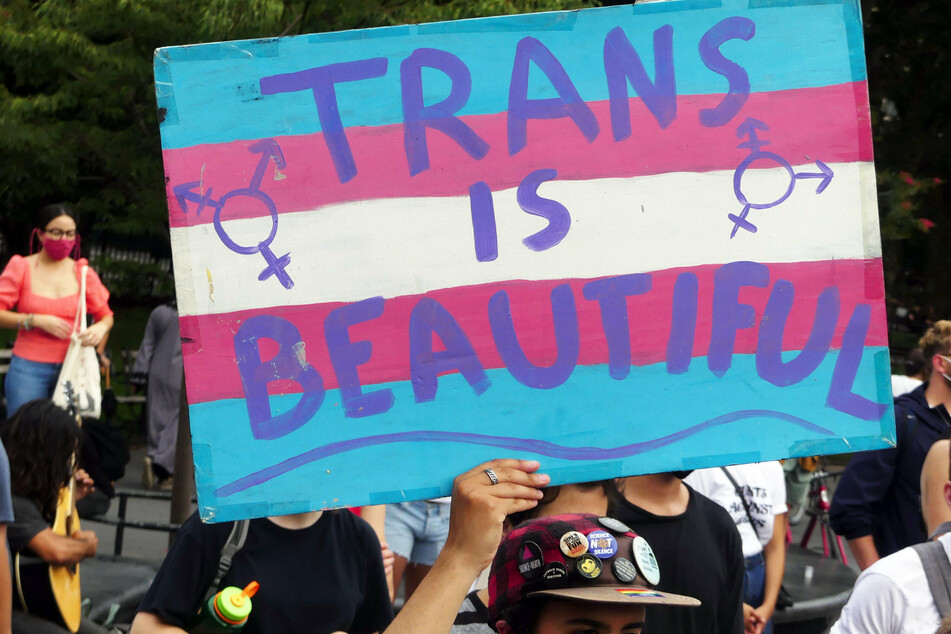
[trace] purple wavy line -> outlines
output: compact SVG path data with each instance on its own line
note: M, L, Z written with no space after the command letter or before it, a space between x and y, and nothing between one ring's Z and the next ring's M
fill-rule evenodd
M775 418L792 423L810 431L834 436L834 432L800 418L785 413L768 410L743 410L719 416L694 426L657 439L613 448L583 447L566 447L542 440L491 436L461 432L429 431L412 431L358 438L332 443L303 453L240 478L219 488L214 492L220 497L227 497L260 484L311 462L342 453L377 445L404 442L450 442L488 446L521 451L569 460L605 460L629 457L668 445L710 428L747 418L760 417Z

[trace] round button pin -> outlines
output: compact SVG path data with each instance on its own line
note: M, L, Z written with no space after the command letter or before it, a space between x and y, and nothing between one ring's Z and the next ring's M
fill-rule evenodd
M630 583L634 581L637 575L635 565L628 559L621 557L617 557L612 563L612 569L617 579L623 583Z
M524 541L519 545L517 553L517 566L521 575L527 579L534 579L539 577L542 573L544 561L541 549L535 542L529 541Z
M617 540L608 531L593 531L587 535L589 546L589 552L601 559L608 559L612 557L617 553L618 547Z
M545 567L542 573L542 577L546 586L550 588L557 588L564 587L568 582L568 570L566 566L560 562L552 562Z
M652 585L658 585L660 578L660 574L659 567L653 552L647 541L643 537L637 536L632 542L632 546L633 556L638 568L644 576L648 583Z
M598 520L601 525L608 529L622 534L630 532L631 530L626 524L612 517L600 517Z
M578 557L588 551L589 546L588 541L584 534L577 531L571 531L564 534L560 540L560 549L567 557Z
M596 557L587 553L580 556L576 563L576 567L579 573L584 577L590 579L596 579L601 573L603 563Z

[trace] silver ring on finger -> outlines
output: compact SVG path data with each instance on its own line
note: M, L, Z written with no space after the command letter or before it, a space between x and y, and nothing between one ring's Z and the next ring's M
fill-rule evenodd
M499 484L499 480L495 472L490 468L486 468L484 471L491 481L491 485L495 485Z

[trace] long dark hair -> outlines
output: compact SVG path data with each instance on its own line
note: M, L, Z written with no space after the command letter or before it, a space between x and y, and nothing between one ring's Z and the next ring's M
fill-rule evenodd
M47 521L52 522L54 518L59 490L68 484L72 475L72 457L77 452L82 432L73 417L47 399L38 399L29 402L20 407L14 415L0 424L0 436L9 458L11 477L11 489L13 493L34 501Z

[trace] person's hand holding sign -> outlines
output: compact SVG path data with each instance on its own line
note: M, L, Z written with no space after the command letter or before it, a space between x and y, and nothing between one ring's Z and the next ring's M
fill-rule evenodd
M454 478L449 535L443 549L430 572L387 630L385 634L398 634L404 632L447 632L470 586L483 569L491 563L502 537L503 523L507 515L533 508L542 496L541 488L550 482L549 476L535 473L540 465L536 460L498 459L480 465Z
M551 481L548 475L534 473L540 466L537 461L510 459L501 459L484 463L454 478L449 534L443 552L474 578L491 563L502 537L502 526L507 515L533 508L542 496L541 488Z

